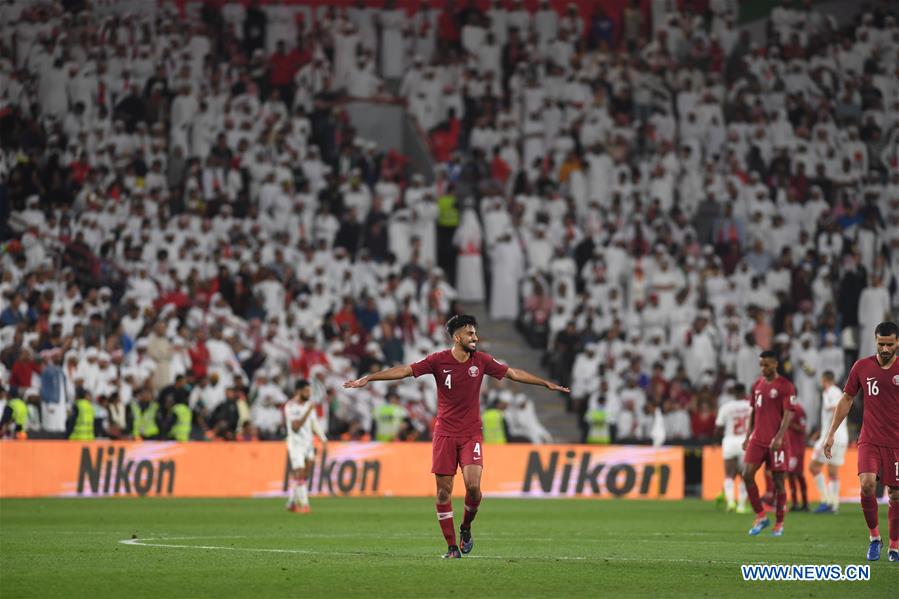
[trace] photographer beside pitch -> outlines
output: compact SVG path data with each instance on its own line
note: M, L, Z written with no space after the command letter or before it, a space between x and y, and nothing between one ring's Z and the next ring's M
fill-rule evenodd
M861 488L861 506L870 533L867 559L871 561L879 560L883 546L878 527L878 506L875 492L878 479L889 488L889 540L888 560L899 563L899 365L896 354L899 343L899 325L888 321L878 324L874 331L877 350L876 354L857 360L849 373L842 397L837 405L823 448L824 457L831 458L837 430L850 411L855 396L862 391L864 406L862 427L858 443L858 472Z
M461 558L462 553L468 554L473 546L471 525L477 513L481 499L480 484L484 461L482 425L480 415L480 389L483 376L487 374L497 379L507 378L522 383L543 386L554 391L570 392L566 388L519 369L508 367L487 354L477 351L477 323L474 317L466 315L456 315L446 323L446 330L454 343L452 348L431 354L422 360L410 365L396 366L343 384L344 388L361 388L373 381L395 380L432 374L437 382L438 396L438 411L432 445L432 472L436 478L436 504L438 520L448 548L444 558ZM461 551L457 543L453 521L452 494L456 470L460 465L466 489L465 502L465 514L460 529Z

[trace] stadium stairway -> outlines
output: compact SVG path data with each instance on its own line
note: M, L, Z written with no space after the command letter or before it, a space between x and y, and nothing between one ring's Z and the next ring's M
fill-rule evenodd
M540 364L541 353L528 345L515 327L515 322L503 320L491 320L486 307L483 303L463 302L462 306L468 314L475 316L479 324L479 336L482 340L481 348L503 362L546 378L549 374ZM523 392L532 399L541 422L551 434L555 442L578 442L580 434L573 414L566 412L564 396L543 388L530 385L514 384L517 391Z

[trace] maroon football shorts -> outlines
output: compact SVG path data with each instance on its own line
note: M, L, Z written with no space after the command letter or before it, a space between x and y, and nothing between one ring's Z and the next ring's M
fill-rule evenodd
M858 473L872 473L876 474L881 483L892 488L899 488L899 448L893 448L874 445L867 443L858 443Z
M804 446L802 446L797 449L789 451L788 460L788 472L792 474L803 475L804 471L806 450Z
M458 466L475 465L483 465L483 438L481 434L473 436L455 437L435 435L432 442L432 473L442 475L455 475Z
M751 464L765 465L770 472L786 472L788 467L788 460L789 448L786 444L782 445L780 449L775 451L761 444L751 440L744 455L744 463Z

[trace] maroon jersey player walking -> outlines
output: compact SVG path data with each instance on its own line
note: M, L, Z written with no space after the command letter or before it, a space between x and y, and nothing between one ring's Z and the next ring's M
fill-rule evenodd
M889 488L889 562L899 562L899 364L896 353L899 342L899 326L893 322L884 322L875 327L876 354L856 361L849 374L842 397L836 408L822 449L826 458L830 459L836 431L848 413L855 397L861 391L863 395L863 420L858 445L858 473L861 489L861 506L870 533L867 560L879 560L883 545L878 528L878 506L875 494L878 479Z
M471 527L481 500L480 482L484 463L483 441L479 399L481 382L485 373L497 379L507 378L518 382L543 386L555 391L570 392L566 388L519 369L511 368L497 361L490 355L476 351L478 341L476 320L473 316L457 315L446 322L446 330L455 343L451 349L434 353L414 364L394 367L343 384L345 388L360 388L373 381L402 379L411 376L434 375L438 391L438 411L432 446L432 472L436 478L436 505L438 520L449 549L443 558L460 558L462 553L469 553L473 546ZM460 527L461 551L457 543L453 521L452 494L455 474L460 465L466 490L464 517Z
M751 504L756 514L756 519L748 534L757 535L770 524L763 507L755 480L756 473L763 462L772 474L775 487L776 524L771 533L775 536L782 536L786 495L783 478L788 468L789 442L786 434L791 422L797 401L795 389L791 382L777 373L778 361L774 352L766 351L760 354L761 377L753 385L751 395L752 409L750 424L743 446L745 451L743 478Z

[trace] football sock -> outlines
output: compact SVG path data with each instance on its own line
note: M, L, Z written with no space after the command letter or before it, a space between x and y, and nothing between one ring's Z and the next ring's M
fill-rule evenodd
M797 480L795 476L789 476L789 482L790 492L792 497L793 507L797 507L799 503L799 499L797 489Z
M754 512L760 517L764 516L764 509L759 494L758 486L754 484L747 484L746 487L749 500Z
M296 501L296 480L292 477L288 477L288 505L294 505Z
M868 496L862 494L861 499L861 504L863 513L868 527L870 531L870 535L875 538L880 536L878 528L878 506L876 497L872 495Z
M728 505L733 504L735 500L735 483L733 478L726 478L724 482L724 491L726 499Z
M775 497L776 519L776 524L781 525L784 520L785 504L786 506L787 496L786 491L785 490L776 493Z
M829 500L831 505L836 509L840 502L840 483L839 478L835 480L830 480L829 485Z
M817 489L819 493L821 503L830 503L830 497L829 499L827 484L823 472L820 472L814 476L814 481Z
M450 502L445 504L436 504L438 521L446 541L448 547L457 545L456 539L456 535L453 522L453 516L452 503Z
M466 493L465 500L465 510L462 524L461 526L466 529L470 528L472 522L476 517L480 502L480 498L476 501Z
M741 509L745 506L747 499L747 491L746 486L744 482L741 477L739 485L739 494L738 505Z
M807 487L807 482L804 475L798 475L797 478L801 499L801 506L808 506Z
M890 549L895 549L899 548L899 500L893 500L891 499L889 503L888 513L889 525L889 545Z
M307 483L305 478L301 478L298 482L297 488L298 496L298 501L302 507L308 507L309 503L308 498L308 492Z

